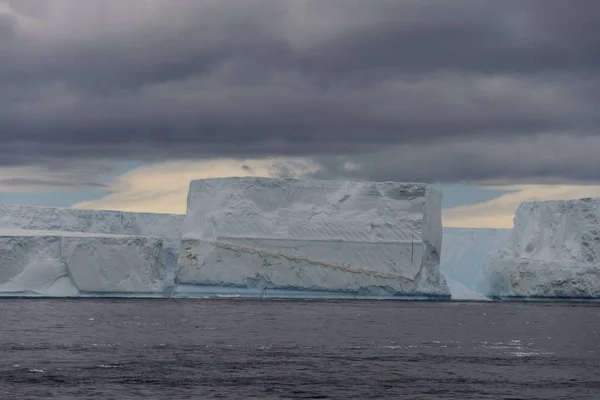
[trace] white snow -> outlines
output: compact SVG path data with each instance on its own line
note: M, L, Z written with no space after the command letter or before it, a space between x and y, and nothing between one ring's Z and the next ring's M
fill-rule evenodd
M471 299L478 296L476 292L476 284L482 269L485 256L489 253L502 249L512 230L506 229L459 228L443 228L443 240L440 269L447 279L453 299Z
M513 230L504 248L489 255L484 262L483 273L477 288L484 293L497 297L525 297L596 298L600 296L600 199L587 198L578 200L535 202L522 203L516 212Z
M24 231L11 229L0 231L0 293L4 295L9 294L60 296L74 296L84 294L136 293L140 294L165 292L167 279L163 259L162 239L145 236L134 236L63 232Z
M448 296L449 292L443 276L439 272L439 257L442 241L441 214L441 193L423 184L357 182L306 181L260 178L223 178L192 181L188 197L187 213L182 226L182 244L176 277L182 293L211 293L222 295L264 295L280 293L283 298L314 294L387 297L392 296Z
M164 264L168 272L169 279L173 280L174 271L177 263L180 241L180 229L184 216L171 214L140 213L103 210L89 210L51 207L43 207L12 205L0 205L0 229L16 229L46 231L60 231L62 236L66 236L65 232L78 232L77 236L83 236L83 234L97 234L147 236L163 238L164 254Z

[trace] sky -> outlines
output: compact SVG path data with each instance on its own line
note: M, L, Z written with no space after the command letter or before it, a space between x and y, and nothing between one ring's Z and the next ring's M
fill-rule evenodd
M445 226L511 227L514 211L522 201L600 197L600 35L596 24L600 17L599 0L373 0L93 0L0 0L0 203L184 213L187 188L191 179L226 176L266 176L291 178L426 182L444 191L443 217Z

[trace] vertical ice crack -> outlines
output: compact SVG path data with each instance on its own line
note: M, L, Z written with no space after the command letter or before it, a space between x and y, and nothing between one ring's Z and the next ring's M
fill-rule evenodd
M414 256L414 234L415 233L411 232L411 267L413 266Z

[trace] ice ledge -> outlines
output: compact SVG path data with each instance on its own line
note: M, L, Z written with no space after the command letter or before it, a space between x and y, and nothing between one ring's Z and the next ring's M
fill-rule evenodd
M350 188L358 189L358 193L386 195L391 194L385 189L392 189L395 191L390 193L422 196L428 190L441 196L441 192L424 183L410 182L397 182L391 181L373 182L359 181L355 182L347 181L325 180L310 180L288 179L257 177L228 177L226 178L212 178L195 180L191 181L190 188L190 192L194 192L195 189L205 186L215 187L219 186L228 188L233 190L238 189L256 189L261 188L268 189L280 189L284 190L293 189L322 190L327 190L331 189L336 190ZM399 188L401 192L397 191Z
M172 280L177 261L180 241L180 229L184 216L176 214L145 213L105 210L97 210L15 205L0 205L0 229L9 234L13 229L22 230L14 234L26 235L28 230L33 235L41 235L45 232L66 236L72 231L77 236L94 236L98 237L102 235L115 236L126 235L160 237L163 242L164 258L163 262Z
M196 285L178 285L173 293L174 297L195 298L238 298L261 299L300 299L304 300L317 299L350 299L373 300L412 300L416 301L429 300L450 300L450 295L434 295L426 293L419 293L409 294L395 293L393 289L389 287L381 287L377 286L365 287L357 291L339 291L313 290L302 288L266 288L262 289L243 286Z
M124 238L139 237L139 235L113 234L105 233L82 232L47 230L14 229L6 228L0 228L0 236L9 237L68 237L91 238Z

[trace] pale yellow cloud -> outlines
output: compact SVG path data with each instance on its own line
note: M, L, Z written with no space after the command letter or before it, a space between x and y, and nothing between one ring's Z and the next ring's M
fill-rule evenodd
M517 185L500 187L502 189L517 191L503 195L488 201L470 205L456 207L443 212L443 226L487 228L512 228L514 214L521 202L529 201L562 200L574 199L588 197L600 197L600 186L584 185Z
M208 161L178 161L139 167L122 175L109 185L109 190L113 193L96 200L80 202L73 205L73 208L119 210L126 211L171 213L183 214L186 210L186 202L190 180L234 176L261 176L266 177L275 176L284 169L289 177L300 177L304 174L314 171L318 168L311 162L300 158L267 158L258 160L242 160L220 159Z

